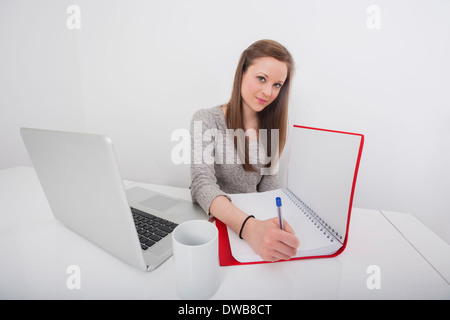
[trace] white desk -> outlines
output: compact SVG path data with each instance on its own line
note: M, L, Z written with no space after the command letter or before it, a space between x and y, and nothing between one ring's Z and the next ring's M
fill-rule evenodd
M269 264L226 267L221 267L222 277L220 288L212 299L418 299L450 299L450 286L446 278L450 269L450 246L409 215L354 208L350 225L349 243L345 251L337 258L294 261ZM142 272L128 265L71 231L54 219L33 169L29 167L17 167L0 171L0 299L176 299L173 258L169 259L152 272ZM127 185L138 185L190 200L188 189L126 182ZM67 273L67 268L72 265L79 266L81 288L69 290L66 283L71 274ZM367 273L368 266L379 266L381 289L368 289L367 281L373 274ZM420 237L414 236L416 228L424 231Z

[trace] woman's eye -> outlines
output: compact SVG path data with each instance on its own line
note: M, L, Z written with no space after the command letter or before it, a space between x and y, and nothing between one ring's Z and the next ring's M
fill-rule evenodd
M277 84L273 85L277 88L281 88L283 86L279 83L275 83Z
M258 76L257 79L261 82L265 82L266 79L264 77Z

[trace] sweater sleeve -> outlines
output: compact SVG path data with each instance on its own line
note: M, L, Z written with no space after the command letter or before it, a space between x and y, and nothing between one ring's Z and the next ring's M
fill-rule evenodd
M258 192L261 192L275 190L280 188L281 186L278 175L278 173L270 175L263 175L261 180L257 188Z
M203 136L206 130L218 130L215 120L206 110L198 110L192 118L190 127L191 141L191 164L190 168L191 180L191 194L193 202L197 202L208 215L210 214L209 210L212 202L217 196L225 196L230 199L226 193L221 190L217 182L214 165L214 151L210 147L212 143L216 143L213 135L207 134L208 138L212 137L212 140L203 141ZM213 152L208 154L204 150Z

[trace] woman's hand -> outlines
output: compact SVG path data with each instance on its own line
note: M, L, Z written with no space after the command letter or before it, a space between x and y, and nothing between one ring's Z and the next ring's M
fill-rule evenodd
M242 236L257 254L266 261L270 261L287 260L296 255L297 249L300 242L291 226L284 220L283 221L284 230L281 230L279 226L278 218L274 218L268 220L262 221L255 219L249 219L246 223L242 232Z
M275 218L263 221L254 218L250 218L245 224L241 235L248 243L256 253L266 261L287 260L296 255L297 249L299 245L299 240L295 235L295 233L291 226L283 219L284 230L280 230L278 218ZM243 222L249 215L236 207L224 196L218 196L212 202L210 208L210 213L215 217L220 220L228 226L235 232L239 234Z

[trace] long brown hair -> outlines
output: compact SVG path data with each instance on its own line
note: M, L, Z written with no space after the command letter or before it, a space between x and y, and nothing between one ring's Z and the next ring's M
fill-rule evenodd
M258 113L259 129L267 129L268 137L268 151L270 157L271 143L271 129L279 129L279 138L278 145L280 156L286 142L287 128L288 104L291 81L294 71L294 62L292 56L286 48L277 42L272 40L261 40L252 44L242 53L236 70L231 98L228 103L226 113L226 121L228 129L244 129L242 107L241 85L243 76L249 67L253 64L256 59L264 57L271 57L287 64L287 77L276 99L262 111ZM257 171L249 162L248 153L246 150L244 164L243 164L245 171Z

